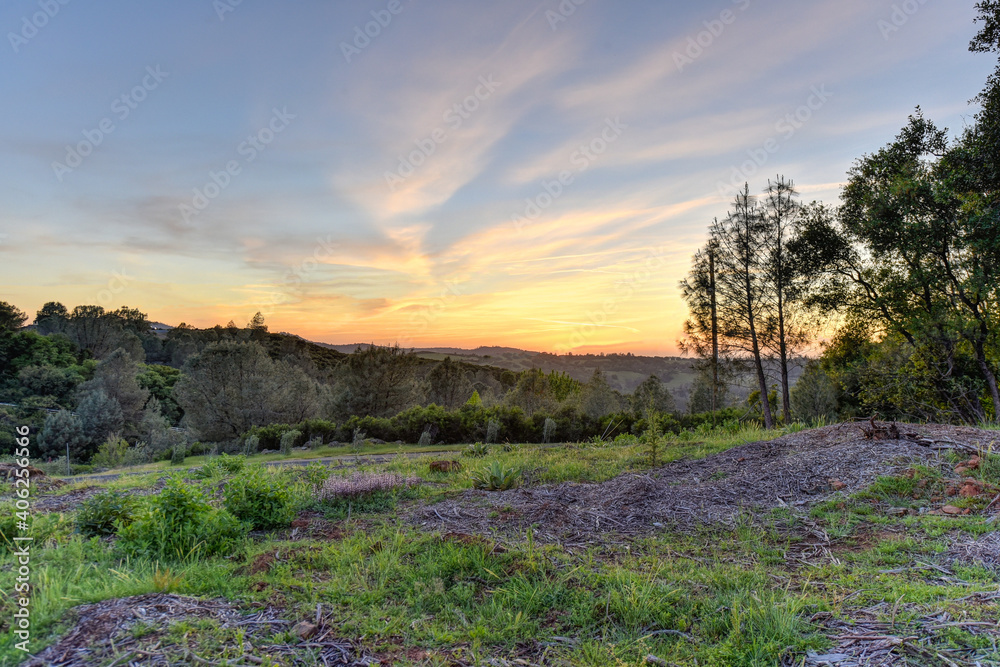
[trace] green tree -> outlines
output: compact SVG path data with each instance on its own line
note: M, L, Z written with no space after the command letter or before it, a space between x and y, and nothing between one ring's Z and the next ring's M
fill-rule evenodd
M124 349L116 349L98 364L92 380L84 384L81 388L84 392L100 391L118 403L122 414L124 433L127 437L135 437L150 398L150 392L142 386L138 380L140 369L139 364Z
M61 303L57 302L46 302L41 309L37 311L34 324L38 331L43 334L64 333L68 325L69 313L65 306Z
M799 419L808 421L819 419L825 419L832 420L837 418L837 388L834 382L824 370L819 362L814 360L808 363L802 375L798 380L791 393L792 408Z
M115 399L109 396L100 388L87 393L80 403L77 409L77 414L83 427L83 431L88 443L88 450L90 454L96 451L98 446L106 440L112 433L120 433L125 424L121 407Z
M659 379L656 375L651 375L639 385L630 397L631 409L635 415L644 415L650 409L657 413L673 413L676 409L674 397L666 386Z
M599 418L618 411L622 409L623 401L621 395L610 386L604 373L596 368L591 378L583 387L580 399L582 411L590 417Z
M505 404L518 407L527 415L530 416L539 411L549 412L554 409L556 402L550 391L550 384L544 372L538 369L531 369L521 373L516 385L505 397Z
M272 360L261 345L255 342L224 340L206 346L202 352L190 358L184 368L184 374L174 387L175 398L184 411L186 422L202 440L223 441L236 439L252 427L276 423L294 423L319 416L322 398L320 387L300 369L285 362Z
M418 404L424 399L425 387L417 376L418 358L411 352L407 352L398 346L384 347L371 345L366 348L358 347L353 354L349 355L339 368L337 373L340 386L340 395L337 400L338 410L343 417L355 416L389 417Z
M0 301L0 334L8 334L18 331L24 324L27 320L26 314L15 306L6 302Z
M69 455L71 460L79 463L89 458L97 449L84 434L84 429L82 420L66 410L61 410L57 412L48 414L39 433L38 442L39 451L42 457L55 458L66 455L68 446Z
M716 260L718 265L717 294L719 329L730 345L747 355L754 368L759 393L767 395L767 384L763 360L762 328L766 315L768 288L765 266L767 255L769 229L764 215L755 198L749 192L749 186L745 185L744 190L736 196L732 209L724 220L715 222L711 229L711 237L717 241L718 252ZM764 400L762 413L765 428L774 428L774 423L770 403Z
M428 398L430 402L449 409L460 407L472 393L472 384L460 363L453 362L450 357L446 357L443 361L436 365L428 375Z

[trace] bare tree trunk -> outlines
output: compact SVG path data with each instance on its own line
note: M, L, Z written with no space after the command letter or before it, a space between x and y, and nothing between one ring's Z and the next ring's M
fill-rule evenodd
M719 341L715 273L715 247L710 242L708 251L710 282L710 293L712 348L712 383L711 405L713 413L713 424L715 417L714 413L718 409L717 400L719 381Z
M746 281L748 310L748 323L751 336L752 350L757 377L759 390L761 394L761 402L765 428L770 430L775 427L770 408L766 378L764 373L761 354L755 324L755 318L753 312L752 288L748 272Z
M789 380L786 339L783 302L783 298L779 287L778 304L779 348L779 356L782 392L782 418L785 423L791 423L791 417Z

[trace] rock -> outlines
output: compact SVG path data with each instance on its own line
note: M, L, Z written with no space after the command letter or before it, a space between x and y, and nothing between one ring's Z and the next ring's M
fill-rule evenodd
M957 475L963 475L967 473L969 468L964 465L965 464L961 464L954 468L954 473Z
M830 481L830 485L834 491L840 491L846 488L847 484L838 479L834 479Z
M970 498L978 496L984 491L981 483L975 480L970 479L965 482L959 491L959 495L963 497Z
M959 491L959 487L953 484L949 484L946 488L945 492L947 496L953 496L957 495Z
M314 624L307 621L301 621L292 628L292 632L302 640L306 640L314 636L318 632L318 627Z
M977 455L973 455L964 465L971 470L979 469L980 464L980 457Z
M963 510L957 507L950 505L946 505L940 509L942 513L948 515L959 515L963 513Z

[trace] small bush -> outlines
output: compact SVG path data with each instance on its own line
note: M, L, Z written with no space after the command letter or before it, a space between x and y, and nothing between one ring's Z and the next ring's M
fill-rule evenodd
M429 430L424 430L421 434L417 444L420 446L429 446L433 443L433 439L431 434Z
M365 444L366 438L366 434L359 427L354 429L352 438L351 449L356 453L361 451Z
M271 529L288 525L295 517L295 499L291 488L281 475L272 473L261 466L250 466L226 485L224 507L235 517L249 524L252 529Z
M482 443L475 443L468 446L462 453L463 456L475 458L481 458L486 456L489 454L490 448L488 444Z
M617 446L633 446L639 444L640 438L632 434L626 434L622 433L615 437L612 443Z
M487 425L486 443L491 444L496 443L499 437L500 425L496 420L490 419Z
M141 442L127 449L124 457L121 463L121 467L130 467L148 464L152 462L154 458L153 451L146 443Z
M238 474L243 471L246 466L246 458L241 455L234 455L222 454L211 459L199 469L193 472L193 476L198 478L207 479L230 475Z
M319 487L331 476L332 470L330 466L319 461L314 461L306 466L303 472L306 482L315 489Z
M130 444L118 434L113 434L106 439L100 446L97 452L92 458L91 463L97 468L111 469L121 467Z
M186 447L181 444L176 444L173 448L171 453L170 460L170 465L182 465L185 459Z
M557 423L554 419L547 417L544 422L543 431L543 443L550 443L555 435L557 428Z
M257 453L260 449L260 437L255 434L251 434L246 437L241 450L241 453L245 456L251 456Z
M481 469L471 472L470 477L474 488L491 491L500 491L512 489L518 486L521 481L521 474L519 470L505 467L498 461L494 461Z
M290 430L283 434L280 441L280 453L285 456L290 456L292 452L292 448L296 446L303 433L297 430Z
M119 531L119 545L126 554L163 560L190 560L231 552L235 543L245 532L245 526L227 511L214 508L201 490L177 477L170 479L160 493L149 500L147 506L137 514L133 522Z
M115 533L119 527L126 526L132 522L138 504L136 498L120 491L112 490L100 493L84 501L81 505L75 519L76 527L81 534L88 537L109 535Z

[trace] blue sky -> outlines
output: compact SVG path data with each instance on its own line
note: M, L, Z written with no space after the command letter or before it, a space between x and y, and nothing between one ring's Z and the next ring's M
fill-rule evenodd
M794 179L804 198L834 202L852 161L890 141L918 104L931 119L957 132L975 111L968 104L995 65L991 57L966 52L974 30L972 1L718 1L700 3L588 0L498 3L409 0L346 3L182 0L167 2L9 0L0 7L0 85L5 93L0 130L0 296L32 313L46 301L141 306L154 320L210 325L263 312L271 327L330 342L370 341L423 346L499 344L546 350L673 352L685 311L676 288L712 217L724 215L732 183L746 178L757 192L777 173Z

